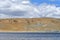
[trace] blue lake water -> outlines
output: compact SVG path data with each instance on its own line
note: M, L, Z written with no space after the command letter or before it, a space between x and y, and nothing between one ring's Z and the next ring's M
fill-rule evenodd
M0 40L60 40L60 33L5 33L1 32L0 35Z

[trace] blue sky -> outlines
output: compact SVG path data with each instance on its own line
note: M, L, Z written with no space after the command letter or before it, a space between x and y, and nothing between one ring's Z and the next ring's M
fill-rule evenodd
M60 18L60 0L0 0L0 18L35 18L48 17L56 18Z
M36 3L36 5L38 5L42 3L54 4L59 7L60 5L60 0L31 0L32 3Z

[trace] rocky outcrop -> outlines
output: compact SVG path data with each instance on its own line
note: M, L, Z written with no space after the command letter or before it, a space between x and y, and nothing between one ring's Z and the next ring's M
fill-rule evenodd
M53 32L51 31L58 32L60 29L60 19L48 18L16 18L12 19L0 19L0 31L24 31L29 32L27 31L34 32L39 31L40 32L44 32L42 31L47 32Z

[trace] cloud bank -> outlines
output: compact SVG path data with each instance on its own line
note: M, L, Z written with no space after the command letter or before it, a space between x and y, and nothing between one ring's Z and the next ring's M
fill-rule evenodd
M60 7L56 7L56 5L50 5L46 3L43 3L37 6L31 3L30 0L0 0L0 18L35 18L48 17L56 18L60 18Z

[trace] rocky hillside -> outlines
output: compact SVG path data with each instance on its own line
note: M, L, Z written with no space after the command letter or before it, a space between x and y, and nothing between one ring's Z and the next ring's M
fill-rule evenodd
M15 19L12 18L10 19L0 19L0 31L25 31L29 32L27 31L34 32L38 31L41 32L58 32L60 29L60 19L48 18L13 18Z

